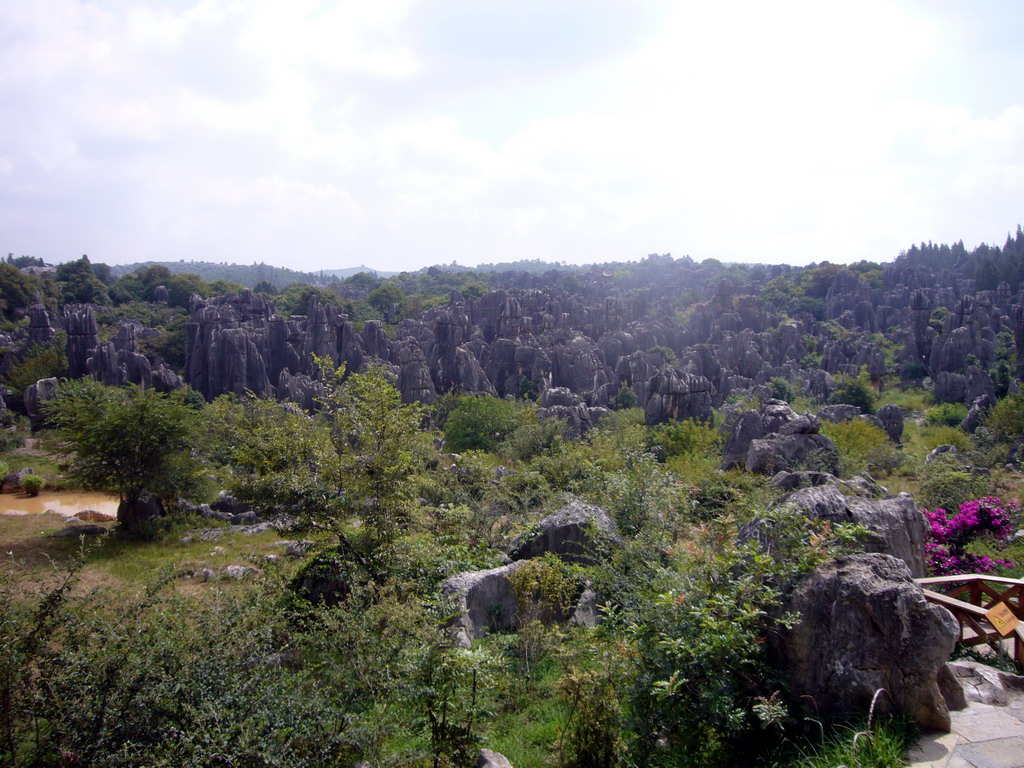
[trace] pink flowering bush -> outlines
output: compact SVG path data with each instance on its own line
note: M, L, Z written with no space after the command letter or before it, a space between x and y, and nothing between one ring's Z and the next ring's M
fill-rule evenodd
M923 510L930 527L925 547L929 570L935 575L950 575L970 573L988 573L999 567L1013 567L1009 561L975 554L965 551L969 543L983 536L990 536L1000 545L1006 545L1013 534L1013 520L1020 515L1020 505L1014 500L1002 501L997 497L987 497L965 502L951 518L944 509L938 508L932 511Z

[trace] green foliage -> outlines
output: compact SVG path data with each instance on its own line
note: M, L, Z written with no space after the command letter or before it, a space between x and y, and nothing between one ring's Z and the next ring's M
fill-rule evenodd
M847 404L859 407L864 413L873 414L875 410L875 394L872 389L870 379L865 369L858 376L854 377L841 375L836 377L836 386L828 400L829 404Z
M4 374L3 379L13 392L20 394L27 388L41 379L55 377L59 378L67 375L66 335L59 330L48 343L30 348L21 361L14 365Z
M228 473L228 486L237 498L267 511L283 508L291 510L323 510L332 494L330 469L336 457L327 426L322 420L311 418L290 404L256 398L238 399L230 394L218 398L205 409L205 451L212 461L225 466Z
M638 397L633 390L624 383L617 392L611 407L617 410L625 410L638 407Z
M997 402L986 419L985 424L988 429L992 431L997 440L1004 442L1012 442L1020 439L1024 432L1024 393L1014 393Z
M569 711L569 720L560 742L562 746L559 762L560 768L616 768L625 754L626 746L622 736L624 719L617 693L619 681L613 667L602 669L572 669L560 680L558 687Z
M56 270L55 280L62 293L62 299L64 303L89 303L103 305L109 305L111 301L106 287L96 276L87 256L83 256L80 260L62 263Z
M941 456L923 468L921 482L915 498L919 505L927 509L941 508L948 510L957 510L962 502L991 495L991 480L988 476L974 472L963 464L955 457Z
M438 643L431 646L423 658L415 691L423 728L429 736L430 751L435 768L443 766L470 766L475 759L480 743L484 712L482 708L483 692L490 683L495 660L483 649L465 650Z
M25 476L22 480L22 487L25 493L33 497L38 495L44 484L44 479L38 475L33 474Z
M721 454L723 435L713 428L692 420L667 422L652 429L651 444L659 447L667 459L675 457L701 457Z
M915 727L910 721L902 718L876 717L873 723L870 719L862 726L840 726L833 732L811 743L797 748L796 754L771 765L789 768L834 768L841 765L850 768L903 768L906 764L906 753L918 735Z
M37 283L36 279L22 273L17 267L4 263L0 263L0 311L10 318L14 317L15 311L27 309L33 303L35 290Z
M920 437L920 442L928 453L941 445L953 445L960 452L969 452L974 448L969 436L958 426L929 426L922 429Z
M958 427L967 415L967 408L964 404L958 403L941 403L928 411L926 418L929 424L939 426Z
M783 400L790 403L798 396L799 392L789 381L781 377L774 377L767 384L773 398Z
M625 455L625 465L621 470L611 473L606 480L607 509L622 531L635 534L645 527L668 528L675 524L674 514L682 498L682 490L674 476L658 463L653 455L647 452L631 451Z
M737 545L735 528L728 520L711 524L689 545L672 549L665 564L654 569L647 599L628 615L635 671L629 691L632 726L638 738L632 756L638 765L712 766L748 764L764 747L766 735L752 706L759 700L771 699L778 689L764 657L765 637L776 628L775 614L791 581L833 554L837 535L817 521L779 509L761 514L760 530L767 547L754 538ZM783 616L783 625L793 619Z
M372 556L382 555L387 546L408 526L414 500L410 479L417 467L416 443L420 438L420 427L424 417L423 408L417 404L403 404L400 395L382 365L371 365L365 372L345 378L344 368L332 369L326 361L320 360L321 374L327 390L323 403L323 415L329 420L336 459L331 469L335 487L340 495L341 507L348 517L361 520L363 549ZM347 540L335 516L320 517L343 541Z
M89 765L121 768L146 764L200 768L213 765L294 766L349 765L362 758L378 759L385 740L401 727L403 715L395 710L396 701L415 683L420 644L427 636L421 610L386 593L353 596L352 610L304 609L303 621L291 621L280 609L281 584L256 582L241 590L216 590L197 600L159 583L141 591L88 593L75 589L76 573L65 575L54 588L27 599L15 592L13 572L7 572L0 593L0 715L0 763L7 765Z
M197 481L199 466L192 454L199 422L197 411L185 404L182 393L166 395L132 386L125 388L107 387L91 379L62 382L57 397L44 405L47 420L55 429L55 444L60 453L68 457L68 478L84 487L118 494L123 501L133 502L148 490L169 501L178 493L189 491ZM130 520L121 520L128 533L132 533Z
M900 462L899 450L890 442L885 431L874 425L859 419L855 419L839 423L823 422L821 431L833 441L839 451L839 467L841 476L847 477L866 470L872 472L884 471L891 472Z
M515 404L501 399L483 395L461 397L444 424L445 444L448 449L454 452L473 450L494 451L498 446L517 426L518 409Z
M392 323L402 311L406 302L406 296L400 287L392 282L387 282L370 292L367 302L378 311L387 323Z

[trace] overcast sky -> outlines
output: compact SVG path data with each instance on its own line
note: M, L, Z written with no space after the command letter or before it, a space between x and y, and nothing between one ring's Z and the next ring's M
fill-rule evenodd
M1024 4L1018 1L861 0L857 3L586 0L0 0L0 250L60 261L83 255L112 264L146 260L260 261L307 270L364 265L387 270L532 258L577 263L635 259L652 252L736 261L786 262L888 260L917 240L1001 243L1024 217Z

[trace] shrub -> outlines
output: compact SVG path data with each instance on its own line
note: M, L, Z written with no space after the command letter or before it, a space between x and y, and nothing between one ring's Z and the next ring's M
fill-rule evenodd
M836 377L836 386L828 400L829 404L847 404L859 407L864 413L873 414L875 409L875 395L871 387L871 381L865 369L857 377L841 376Z
M839 473L845 477L863 471L891 471L889 467L899 466L899 452L888 438L886 432L874 425L863 420L856 419L839 423L823 423L822 432L834 442L839 452Z
M720 455L723 439L722 434L713 428L692 420L685 420L666 423L653 429L651 435L652 444L661 448L666 459L683 456L695 456Z
M494 451L497 447L517 426L517 408L515 404L498 398L483 395L462 397L448 416L444 428L447 449L454 452L473 450Z
M929 426L922 429L921 434L921 442L925 449L929 452L942 445L953 445L959 452L964 453L971 451L974 447L970 438L960 427L946 426Z
M938 459L924 468L922 480L917 495L918 501L927 508L957 509L964 500L983 497L990 491L991 481L986 475L974 473L954 459Z
M767 384L773 398L790 402L794 400L798 392L787 380L781 377L774 377Z
M1012 442L1020 438L1024 432L1024 393L1018 393L1009 396L997 402L986 419L985 425L990 429L998 440L1005 442Z
M958 427L967 415L967 408L964 404L958 403L942 403L928 411L927 416L927 421L930 425L953 427Z
M22 481L22 487L25 493L33 497L38 495L44 484L43 477L33 474L24 477Z
M1000 548L1009 543L1014 531L1013 518L1020 515L1020 507L1013 499L1004 503L997 497L985 497L961 503L957 513L950 518L945 509L923 510L930 525L926 547L929 571L936 575L948 575L970 573L989 573L997 567L1013 567L1009 561L974 554L966 551L967 545L981 537L992 538Z

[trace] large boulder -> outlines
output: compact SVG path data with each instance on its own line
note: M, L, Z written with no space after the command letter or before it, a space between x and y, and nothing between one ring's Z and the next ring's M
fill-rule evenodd
M551 552L567 562L591 562L602 546L606 545L616 537L614 523L605 511L599 507L587 504L573 498L556 513L544 519L530 530L516 538L508 550L509 557L513 560L521 560L540 556Z
M740 414L733 425L723 448L723 456L722 469L726 470L744 466L752 440L764 438L763 422L760 413L750 410Z
M2 487L0 487L0 492L5 493L17 493L23 491L24 477L35 474L33 468L24 468L7 474L2 481Z
M888 692L877 697L877 706L883 711L891 709L891 702L924 729L948 731L950 727L949 711L937 681L959 635L958 623L946 609L928 603L903 562L891 556L876 553L841 557L823 565L800 580L785 608L799 617L792 629L783 629L770 648L771 661L786 675L792 698L809 697L822 717L846 717L867 709L880 688Z
M802 514L836 523L855 523L864 525L870 533L864 544L866 551L888 554L902 560L915 578L925 576L924 544L928 528L927 520L907 493L876 500L844 495L835 485L820 485L797 490L781 498L777 503L789 506Z
M985 393L974 399L970 407L967 415L961 423L961 428L972 435L977 429L981 425L991 409L996 403L995 396Z
M862 412L860 408L856 406L847 404L836 404L823 407L817 412L820 419L834 423L839 423L852 420L858 417Z
M890 441L898 445L902 443L902 436L904 428L904 415L903 410L900 406L891 403L883 406L877 411L876 416L889 437Z
M162 517L166 514L163 504L156 495L149 493L144 493L139 498L132 501L124 500L120 502L117 512L117 519L119 524L128 530L136 530L140 524Z
M467 648L472 640L482 638L490 631L509 631L516 627L518 608L510 577L526 561L518 561L505 566L487 570L467 572L451 576L441 585L441 595L452 603L456 614L448 625L457 644Z
M837 472L838 452L834 444L827 436L820 434L794 434L788 435L770 434L762 439L756 439L751 442L746 459L746 469L751 472L773 475L778 472L813 464L816 469L833 473Z

